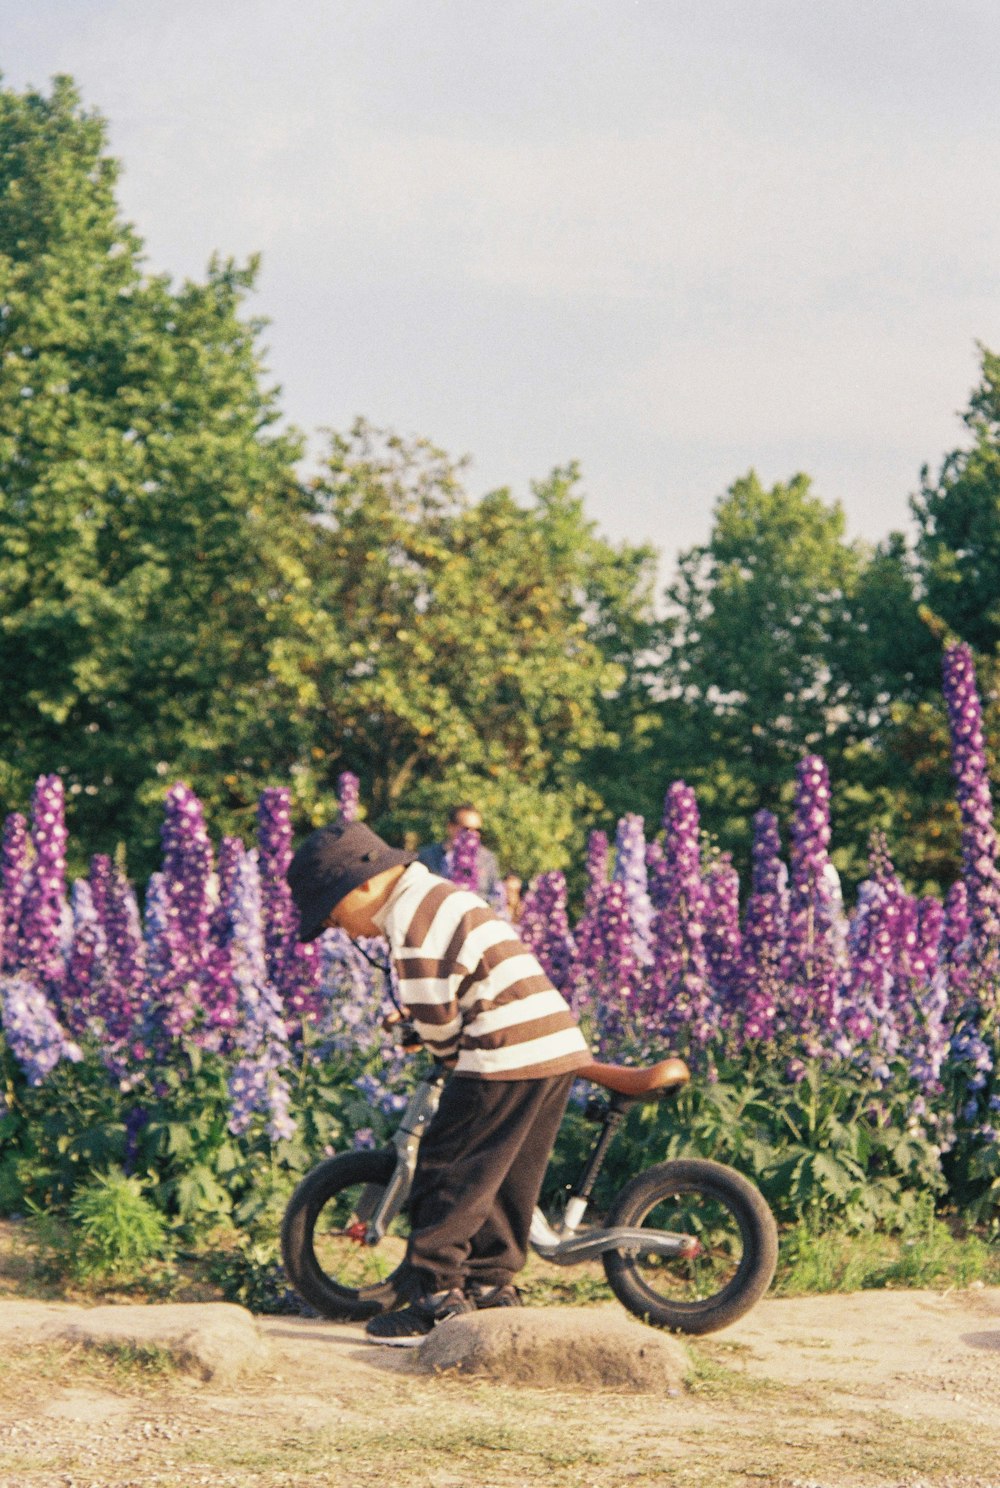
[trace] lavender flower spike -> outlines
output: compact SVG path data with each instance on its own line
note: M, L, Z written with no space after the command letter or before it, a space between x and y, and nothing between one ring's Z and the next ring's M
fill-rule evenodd
M77 1044L69 1039L57 1019L42 989L25 975L0 976L0 1022L14 1056L22 1066L29 1084L35 1086L40 1085L62 1059L78 1063L83 1056Z
M635 954L640 962L648 963L651 958L651 931L653 908L647 885L646 848L643 816L628 812L618 823L615 846L615 865L611 879L622 884L628 914L632 924Z
M479 837L476 832L463 830L458 833L452 846L446 854L449 879L459 887L478 892L478 871Z
M356 820L358 816L360 791L360 782L358 776L350 771L342 771L338 777L337 784L337 793L339 805L339 813L341 821L348 823Z
M567 914L567 889L564 875L557 870L541 874L531 885L525 896L523 912L519 928L519 936L534 953L555 986L562 992L568 988L571 976L575 949Z
M952 745L952 765L962 826L962 861L973 940L984 977L991 977L1000 961L1000 875L998 846L982 728L982 713L970 647L964 643L946 647L943 666L943 688L947 706Z
M20 919L18 957L18 966L41 984L58 984L62 977L71 929L71 915L66 901L65 860L67 836L64 818L64 794L61 780L56 774L38 778L32 800L32 841L36 855L28 879Z
M233 977L239 998L240 1021L233 1041L244 1053L230 1076L231 1115L230 1128L236 1135L246 1130L255 1111L269 1113L268 1132L272 1140L287 1139L296 1128L288 1113L289 1092L281 1071L290 1061L280 1001L267 976L266 956L261 923L261 888L256 854L246 853L236 863L228 911L231 928L230 951Z
M3 949L2 970L13 971L17 965L20 922L30 863L27 823L21 813L11 813L6 819L3 832L0 874L2 878L3 928Z

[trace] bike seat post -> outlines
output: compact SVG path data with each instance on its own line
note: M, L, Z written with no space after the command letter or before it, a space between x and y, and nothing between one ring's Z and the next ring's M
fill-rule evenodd
M601 1130L593 1147L578 1181L571 1191L566 1206L563 1223L563 1230L574 1231L581 1222L598 1176L615 1135L622 1124L633 1101L617 1094L612 1097L603 1115Z

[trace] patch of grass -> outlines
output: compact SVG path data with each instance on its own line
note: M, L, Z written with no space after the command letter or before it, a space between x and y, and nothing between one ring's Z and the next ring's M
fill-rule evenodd
M337 1469L350 1471L349 1482L424 1482L410 1476L416 1463L424 1475L458 1466L467 1482L494 1483L498 1472L504 1482L578 1485L580 1468L597 1468L613 1461L608 1451L579 1438L581 1434L555 1431L549 1425L522 1424L495 1410L480 1418L463 1411L459 1419L439 1420L434 1417L395 1421L389 1433L383 1420L309 1432L281 1433L268 1441L200 1443L187 1454L201 1463L218 1463L247 1475L275 1471L308 1470L324 1483L340 1482Z
M938 1286L962 1289L978 1281L986 1285L1000 1285L1000 1240L995 1234L956 1230L935 1214L930 1206L923 1206L900 1233L850 1232L839 1228L820 1230L803 1223L783 1236L774 1293L787 1296L892 1287L928 1288Z
M752 1351L746 1346L725 1341L700 1341L686 1344L690 1367L685 1377L685 1385L689 1393L719 1402L741 1402L750 1397L760 1399L780 1393L787 1397L789 1388L768 1379L750 1375L738 1366ZM807 1392L795 1392L804 1398Z
M137 1374L152 1379L174 1378L180 1371L176 1360L170 1350L151 1344L139 1344L110 1340L88 1341L85 1346L87 1352L107 1361L115 1378L132 1380Z

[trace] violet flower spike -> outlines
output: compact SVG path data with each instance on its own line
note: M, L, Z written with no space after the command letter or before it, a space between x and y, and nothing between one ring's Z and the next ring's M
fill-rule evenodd
M27 822L23 815L14 811L5 820L0 858L0 883L2 887L3 917L3 947L2 970L12 971L17 967L20 921L30 867L30 849Z
M337 784L337 792L340 820L345 823L353 822L358 818L360 793L360 781L357 775L349 771L342 771L338 777Z
M615 863L611 881L622 883L627 909L632 925L635 956L640 963L649 963L652 952L651 930L653 915L653 905L648 892L646 860L646 845L643 816L628 812L618 823L615 844Z
M35 1086L41 1084L61 1060L78 1062L83 1058L79 1046L69 1038L59 1022L42 988L22 973L0 976L0 1023L11 1050L21 1066L30 1085Z
M31 831L34 859L27 881L20 917L17 965L42 985L56 985L61 981L72 928L71 913L66 899L65 858L67 839L64 812L64 794L61 780L56 774L38 778L33 794Z
M472 831L463 830L458 832L453 844L446 854L446 861L449 877L456 886L477 893L479 881L479 852L480 842L478 834Z
M1000 876L998 844L983 734L981 705L977 689L971 649L964 643L946 647L943 664L943 689L947 707L952 749L952 766L962 827L962 870L968 896L968 909L979 974L985 992L987 985L997 986L1000 964ZM1000 1007L1000 994L992 993Z

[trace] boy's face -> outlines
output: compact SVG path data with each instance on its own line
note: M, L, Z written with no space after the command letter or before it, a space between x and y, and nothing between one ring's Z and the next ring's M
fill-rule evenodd
M341 928L353 937L377 935L381 933L373 918L374 914L381 908L404 869L401 865L385 871L357 886L335 905L324 923L327 928Z

